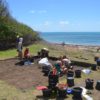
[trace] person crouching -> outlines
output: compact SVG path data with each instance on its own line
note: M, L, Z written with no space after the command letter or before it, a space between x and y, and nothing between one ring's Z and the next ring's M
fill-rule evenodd
M26 60L30 60L31 56L30 55L29 48L26 48L24 52L24 59Z

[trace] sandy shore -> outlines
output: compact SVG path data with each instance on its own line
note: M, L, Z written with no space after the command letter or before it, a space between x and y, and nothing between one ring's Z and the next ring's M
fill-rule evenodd
M49 49L53 52L55 52L53 55L57 55L55 54L57 51L59 55L60 53L62 56L63 53L68 55L70 57L74 57L74 58L78 57L79 59L83 58L87 58L92 60L93 62L93 58L96 56L99 56L100 58L100 50L97 49L100 49L100 46L93 46L89 45L85 46L86 45L80 45L68 44L62 45L64 44L54 43L50 43L46 41L42 41L44 45L46 44L48 48L49 45L49 48L47 49Z
M57 46L61 46L67 49L73 50L71 49L75 50L79 49L79 50L83 49L81 50L93 49L97 50L100 49L100 46L96 46L86 45L78 45L70 44L66 44L62 45L64 44L54 43L49 43L49 44Z

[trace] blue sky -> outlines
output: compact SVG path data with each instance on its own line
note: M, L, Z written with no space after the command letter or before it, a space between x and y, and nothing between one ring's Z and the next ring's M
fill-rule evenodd
M100 32L100 0L6 0L9 6L9 9L13 17L17 20L23 23L28 25L32 28L37 31L48 32L56 32L60 31L67 32L75 32L79 31L86 32L90 31L91 32Z

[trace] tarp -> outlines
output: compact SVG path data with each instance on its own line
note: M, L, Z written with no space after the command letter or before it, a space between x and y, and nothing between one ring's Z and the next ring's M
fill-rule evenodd
M36 89L39 90L43 90L48 88L45 86L37 86Z
M82 72L84 72L86 74L90 74L91 72L91 70L89 69L83 69Z
M87 93L87 89L83 88L85 87L79 87L82 88L83 92L82 90L82 96L87 100L92 100L94 99L85 93Z
M45 58L42 58L38 63L41 65L47 65L47 66L52 64L47 60L49 59Z

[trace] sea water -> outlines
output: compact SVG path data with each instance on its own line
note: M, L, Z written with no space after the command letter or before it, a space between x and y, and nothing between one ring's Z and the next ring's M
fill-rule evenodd
M96 46L100 46L100 32L41 32L40 35L43 39L49 42L54 43L59 43L60 44L64 42L66 44L82 45L87 45Z

